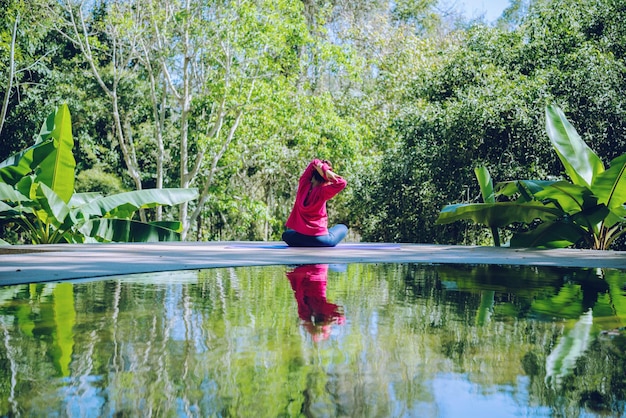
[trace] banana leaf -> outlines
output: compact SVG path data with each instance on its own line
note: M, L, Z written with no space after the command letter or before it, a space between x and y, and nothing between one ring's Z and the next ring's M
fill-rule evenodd
M499 194L511 197L516 195L520 195L517 199L518 202L527 202L533 200L535 194L540 192L555 182L556 181L528 180L515 180L513 181L500 182L496 184L496 189Z
M15 184L15 189L25 196L30 200L34 199L36 191L36 185L33 179L33 176L26 176L21 179Z
M54 150L55 145L53 139L51 138L44 142L37 143L19 153L12 156L0 163L0 183L6 183L10 185L15 185L20 179L29 174Z
M178 233L182 232L183 228L183 226L182 222L178 221L154 221L149 223L151 224L151 225L171 230Z
M561 109L554 105L546 106L546 130L552 144L565 169L565 171L573 183L590 188L595 177L604 171L604 165L597 155L580 137L573 126L569 123Z
M150 208L162 205L176 205L193 199L197 197L198 193L197 189L170 188L172 189L151 189L127 192L96 199L80 207L80 211L83 215L85 219L95 216L108 216L110 217L130 219L137 210L141 208Z
M180 241L180 234L174 230L164 227L163 224L151 224L125 219L103 218L88 220L85 224L81 226L80 230L85 236L94 238L100 242L148 242L171 241Z
M597 198L594 196L589 188L571 183L566 181L559 181L551 184L535 194L536 200L547 200L553 202L558 207L568 214L572 214L580 212L586 208L597 206Z
M68 205L73 208L81 206L100 198L105 196L98 192L84 192L82 193L74 193Z
M15 202L17 203L29 200L30 199L12 186L6 183L0 183L0 202L4 201L5 202Z
M545 205L539 202L526 202L522 203L512 202L499 202L493 203L454 204L445 206L441 211L435 224L445 224L454 222L460 220L471 220L477 223L491 227L503 227L518 222L525 223L529 223L537 219L549 220L554 219L562 215L562 211L551 205Z
M565 248L574 244L579 241L585 236L587 232L579 226L571 222L553 221L549 221L541 224L529 232L517 233L512 236L510 242L510 247L525 248L529 247L548 248Z
M0 202L0 214L13 211L15 209L9 205L1 201Z
M74 145L72 133L71 118L68 106L65 104L58 107L53 119L49 117L42 128L40 135L41 138L45 138L49 135L53 140L55 147L39 164L35 172L36 176L35 181L40 182L46 185L56 193L65 203L68 203L74 192L75 165L76 165L72 150Z
M604 220L604 228L610 228L619 223L626 223L626 207L622 206L618 206L611 209L609 213Z
M573 222L586 229L594 234L598 234L601 223L611 212L602 204L598 205L585 208L580 212L572 215L570 218Z
M492 178L488 170L484 165L479 167L475 168L475 174L480 188L484 203L495 203L496 201ZM490 226L492 237L494 245L499 247L501 245L499 231L497 226Z
M35 199L38 204L35 212L38 218L46 224L54 225L57 228L61 227L64 223L70 211L69 207L66 204L51 188L42 183L36 183L37 186Z
M495 203L495 196L492 179L490 174L488 170L485 166L481 166L474 169L480 188L484 203Z
M622 207L626 201L626 153L611 161L610 168L598 175L594 180L592 184L593 193L598 197L598 201L606 205L609 209Z

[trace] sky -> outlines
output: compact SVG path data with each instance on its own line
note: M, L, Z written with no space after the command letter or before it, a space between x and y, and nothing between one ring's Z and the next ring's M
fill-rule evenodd
M458 9L463 12L466 17L471 18L479 17L484 13L487 22L492 22L496 20L509 5L509 0L456 0L451 4L455 4Z

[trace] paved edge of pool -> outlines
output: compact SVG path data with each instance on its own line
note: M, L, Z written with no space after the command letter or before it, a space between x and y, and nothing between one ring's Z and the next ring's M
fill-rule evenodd
M222 242L135 243L113 244L71 244L0 246L0 285L96 278L128 274L224 267L326 263L330 264L363 263L493 264L626 269L626 252L567 249L524 249L514 248L449 245L373 243L345 243L333 248L289 248L280 242Z

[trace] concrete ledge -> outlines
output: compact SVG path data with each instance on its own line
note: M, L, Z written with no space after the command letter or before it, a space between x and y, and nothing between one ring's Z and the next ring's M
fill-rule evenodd
M407 244L348 243L332 248L289 248L280 242L175 242L177 243L77 244L0 246L0 285L105 277L124 274L198 269L220 267L327 263L427 263L527 265L626 269L626 252L562 249L549 250L464 246Z

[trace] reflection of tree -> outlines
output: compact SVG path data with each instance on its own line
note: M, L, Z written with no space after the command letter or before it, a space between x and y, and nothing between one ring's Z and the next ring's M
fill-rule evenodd
M331 324L344 322L344 316L339 306L327 301L326 293L328 270L328 264L318 264L314 265L301 265L286 273L289 280L298 306L298 315L303 320L303 324L305 328L312 336L314 340L318 341L329 337Z
M6 399L11 411L17 411L17 403L15 399L15 395L17 380L17 364L15 350L11 343L11 338L9 332L9 328L7 324L9 317L0 317L0 329L2 332L0 336L2 339L5 351L6 358L9 364L9 367L3 367L9 374L8 378L9 382L3 382L0 384L1 392L5 394ZM6 386L10 386L7 391Z
M599 293L592 278L576 281L584 272L545 270L494 268L487 277L480 273L482 267L456 269L417 265L350 265L339 281L327 266L305 266L285 280L285 266L180 272L77 284L24 286L0 290L0 317L5 344L0 344L0 393L0 416L77 412L84 416L135 415L219 415L242 416L254 411L256 416L427 416L438 407L433 382L443 374L460 376L480 392L493 393L502 389L528 400L529 407L548 407L558 415L580 416L582 407L600 411L619 411L626 396L626 362L624 337L604 335L592 341L558 389L545 385L547 356L569 332L571 320L543 321L545 311L555 315L562 306L568 316L595 299L594 328L600 318L612 329L623 326L625 273L617 271L605 274L610 292ZM313 344L294 322L297 299L298 317L315 324L324 322L342 311L326 299L327 291L350 315L327 344ZM12 386L15 395L8 401ZM541 313L532 309L543 305Z

